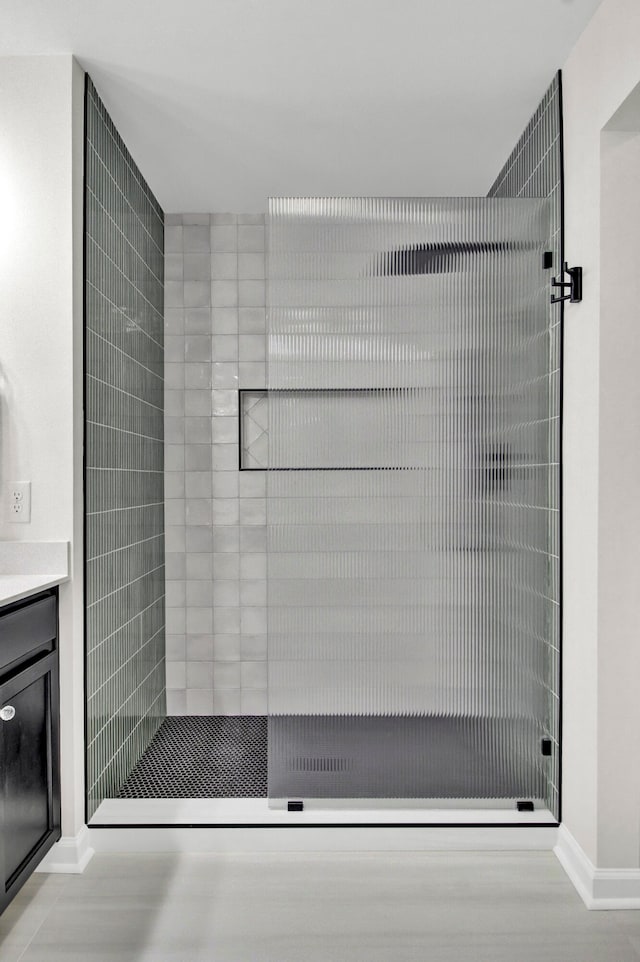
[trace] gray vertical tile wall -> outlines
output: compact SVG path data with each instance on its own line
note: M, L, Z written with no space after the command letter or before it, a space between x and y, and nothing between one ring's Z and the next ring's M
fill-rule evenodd
M265 475L263 471L239 472L238 425L238 388L265 388L265 267L263 214L167 214L165 239L165 435L167 651L167 705L169 714L266 715L266 528Z
M545 634L548 662L551 668L552 679L548 694L548 728L539 734L552 740L553 752L544 773L547 785L546 802L551 811L559 815L560 747L556 734L559 730L560 702L560 635L561 629L560 532L561 400L562 314L560 305L550 305L548 340L550 378L548 436L549 489L548 584L547 592L552 613ZM553 254L553 274L559 274L563 250L562 139L562 99L561 76L558 72L489 191L489 197L548 197L550 201L551 230L551 247Z
M165 717L165 674L163 404L164 353L163 340L163 212L121 140L92 83L87 76L85 130L85 415L87 810L90 818L103 797L115 796Z

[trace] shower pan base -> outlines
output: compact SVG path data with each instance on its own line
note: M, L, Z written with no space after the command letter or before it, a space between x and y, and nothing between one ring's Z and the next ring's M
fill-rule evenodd
M297 827L450 827L552 827L558 824L552 813L540 801L533 812L517 812L515 800L424 799L398 800L377 803L356 799L330 800L306 800L303 812L288 812L283 799L281 807L275 807L265 798L165 798L125 799L119 798L103 800L89 824L90 828L111 826L196 827L270 827L274 828Z

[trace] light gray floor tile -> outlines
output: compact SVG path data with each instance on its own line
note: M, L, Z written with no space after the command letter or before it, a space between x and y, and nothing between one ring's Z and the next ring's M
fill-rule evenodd
M0 962L154 962L416 962L638 962L640 955L640 913L588 912L551 853L422 853L355 855L96 855L83 876L70 877L54 903L50 892L35 887L26 893L36 930L23 929L21 955L0 955ZM10 938L22 915L16 910L4 924Z

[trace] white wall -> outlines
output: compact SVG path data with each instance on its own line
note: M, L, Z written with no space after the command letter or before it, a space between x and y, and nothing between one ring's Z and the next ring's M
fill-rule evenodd
M640 236L637 217L640 212L640 153L635 139L621 140L603 129L640 80L640 4L635 0L604 0L563 67L565 136L566 248L569 263L584 265L584 303L568 307L565 315L564 522L564 688L563 821L596 867L637 867L640 863L640 713L638 709L640 597L640 521L636 504L640 490L640 457L638 375L640 368L637 280L622 288L622 281L637 272ZM625 272L615 266L618 254L626 254Z
M81 409L82 387L82 175L83 73L70 56L9 58L0 60L0 288L3 312L0 327L0 478L2 482L30 480L32 484L32 519L30 524L6 523L4 497L0 503L0 540L63 540L71 542L72 579L60 592L61 709L63 785L63 834L74 834L83 823L82 554L82 438Z

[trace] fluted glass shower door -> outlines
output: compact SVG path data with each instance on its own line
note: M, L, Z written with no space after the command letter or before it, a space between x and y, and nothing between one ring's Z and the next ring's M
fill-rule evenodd
M278 198L270 200L267 233L267 392L265 396L267 481L269 796L276 805L287 799L524 799L555 807L558 758L558 517L559 331L550 309L549 218L546 200L483 199Z

